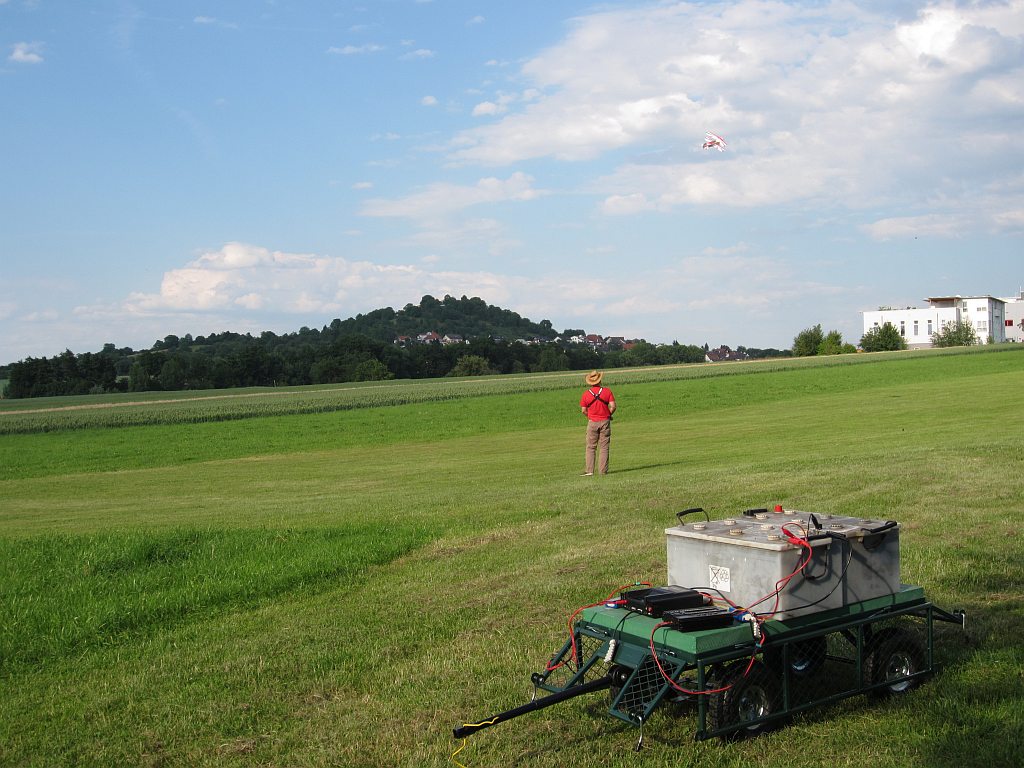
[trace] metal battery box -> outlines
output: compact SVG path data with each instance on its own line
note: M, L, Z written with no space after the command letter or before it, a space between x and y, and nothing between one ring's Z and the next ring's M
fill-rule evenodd
M668 584L715 591L736 605L777 619L802 616L900 592L901 586L899 564L899 525L893 521L815 514L792 510L763 511L726 520L691 522L666 529ZM808 550L788 540L782 527L799 537L806 537L813 550L809 562L786 582L806 556Z

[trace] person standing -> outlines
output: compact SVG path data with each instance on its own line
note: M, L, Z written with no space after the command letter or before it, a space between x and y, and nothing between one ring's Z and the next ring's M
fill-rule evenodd
M588 417L586 438L585 469L583 476L593 476L596 464L598 473L604 475L608 473L610 448L612 415L616 409L616 404L612 390L601 385L603 374L595 370L586 375L585 381L589 388L582 394L580 401L581 412Z

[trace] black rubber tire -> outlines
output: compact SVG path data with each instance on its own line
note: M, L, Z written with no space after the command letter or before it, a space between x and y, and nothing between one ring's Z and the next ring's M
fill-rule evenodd
M825 636L819 636L789 644L789 657L788 670L791 677L802 681L813 678L823 669L827 656L827 640ZM779 648L765 652L766 663L781 674L783 667L783 650Z
M713 731L740 724L747 721L771 715L778 711L781 702L779 673L761 662L755 662L746 676L747 661L733 663L715 683L715 688L727 688L719 693L709 695L706 725L708 730ZM771 723L761 722L723 734L722 738L728 740L755 736L770 729Z
M865 686L871 686L893 680L893 683L868 691L868 695L878 698L906 693L919 685L922 678L908 680L902 679L925 669L927 656L925 647L919 635L906 629L895 627L890 627L880 631L871 639L863 663L863 678Z

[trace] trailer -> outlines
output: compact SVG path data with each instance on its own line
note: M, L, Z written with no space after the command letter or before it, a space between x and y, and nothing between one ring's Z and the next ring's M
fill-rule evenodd
M570 619L568 637L541 670L531 676L535 695L529 703L453 730L456 738L594 691L608 690L610 715L640 728L637 749L643 744L643 728L659 705L671 702L696 708L696 739L752 737L800 713L860 694L879 697L908 692L935 672L935 621L965 625L964 611L946 611L929 602L922 588L899 582L899 524L894 521L811 514L776 507L747 510L735 519L714 521L699 507L678 512L678 525L665 530L669 584L657 587L644 583L620 587L602 601L576 610ZM704 521L684 522L684 516L703 513Z

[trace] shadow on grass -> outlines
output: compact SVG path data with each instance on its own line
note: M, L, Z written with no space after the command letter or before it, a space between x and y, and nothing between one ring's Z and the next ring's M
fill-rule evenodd
M665 462L650 464L611 470L610 474L618 475L633 472L648 470L681 465L687 463L684 459L679 461Z

